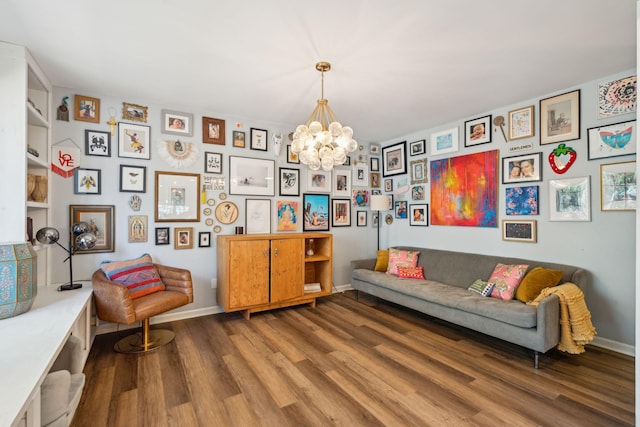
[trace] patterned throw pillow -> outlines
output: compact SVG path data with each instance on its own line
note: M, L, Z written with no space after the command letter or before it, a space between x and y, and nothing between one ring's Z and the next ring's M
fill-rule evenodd
M401 266L397 266L398 273L398 277L400 278L421 279L425 280L422 266L411 267Z
M400 250L391 248L389 251L389 260L387 274L398 275L397 267L400 266L416 267L418 259L419 251L412 251Z
M138 298L158 291L162 291L166 288L157 274L152 262L152 257L148 254L144 254L136 259L124 261L103 261L101 267L107 278L112 281L122 285L127 288L132 299Z
M509 300L513 299L517 287L520 283L526 272L529 266L524 264L514 265L506 265L498 262L488 281L494 285L494 287L491 293L491 297L505 300Z
M489 297L494 287L493 283L486 282L478 279L469 286L468 290L475 293L479 294L484 297Z

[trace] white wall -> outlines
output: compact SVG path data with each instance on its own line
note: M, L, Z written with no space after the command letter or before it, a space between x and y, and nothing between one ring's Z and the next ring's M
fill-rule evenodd
M275 200L298 200L302 207L302 195L306 190L306 166L286 163L286 147L282 148L280 156L276 159L273 149L272 135L276 133L288 134L298 124L271 123L207 111L194 111L187 102L161 106L148 104L142 99L119 99L97 92L80 94L101 99L100 124L73 120L73 111L69 122L53 121L53 144L70 138L80 147L83 154L78 165L83 168L100 169L102 174L101 195L75 195L73 188L73 177L65 179L52 173L52 198L53 202L52 225L60 229L62 237L67 235L69 223L69 205L115 205L115 253L84 254L80 252L74 257L74 279L88 281L102 260L121 260L137 257L146 252L152 255L157 262L190 269L194 280L194 303L177 311L198 310L209 312L216 304L215 292L210 281L216 277L216 233L212 233L211 248L197 248L197 235L199 231L213 231L205 223L206 216L202 215L200 222L154 222L154 175L156 170L204 174L204 151L223 153L223 175L228 181L229 155L258 158L275 159L276 174L278 167L301 169L300 197L278 197L278 185L272 203L272 232L276 233ZM85 129L108 131L109 110L115 112L117 121L121 120L123 102L148 106L148 123L151 127L152 151L150 160L135 159L118 157L118 136L112 137L111 157L85 156ZM334 234L334 285L339 286L350 282L349 260L362 257L366 251L373 257L376 236L369 217L369 227L355 227L355 208L352 227L342 227L329 230ZM176 140L196 143L200 153L198 161L188 168L174 169L160 157L157 148L159 140ZM194 114L195 129L192 138L160 134L161 109L182 111ZM172 236L170 245L155 246L155 227L176 227L194 227L194 249L174 250ZM119 192L120 164L146 166L146 190L145 194ZM226 146L202 144L201 121L203 115L226 120ZM148 219L148 241L144 243L128 243L128 215L146 215ZM52 248L52 283L68 282L68 265L62 263L65 257L64 250ZM249 149L250 127L269 130L268 152ZM222 234L232 234L236 225L246 226L244 212L246 197L230 195L228 199L239 206L241 214L235 223L222 227ZM72 106L75 90L55 87L53 101L55 110L64 96L69 96L69 102ZM232 147L232 129L246 132L246 148ZM135 194L142 198L142 209L135 213L128 205L129 198ZM207 196L219 202L219 191L210 191ZM241 123L241 128L236 128L236 123ZM66 245L66 236L61 241ZM302 231L301 222L298 231Z
M448 226L410 227L408 219L395 219L391 226L383 225L382 246L404 244L460 251L504 255L544 261L551 261L583 267L592 273L591 287L585 291L586 299L601 345L609 346L633 354L634 338L635 266L635 212L602 212L600 208L600 164L635 161L635 155L587 161L587 128L636 119L634 114L621 115L604 119L597 119L597 82L636 74L633 69L555 92L490 111L480 113L434 129L428 129L384 142L384 147L404 140L408 143L425 138L428 144L430 133L458 126L460 131L460 150L454 154L427 157L431 160L496 149L500 149L500 158L523 154L543 152L543 182L532 182L525 185L540 185L539 216L509 218L537 219L538 243L522 243L502 240L501 228L483 228ZM579 153L576 162L564 175L554 174L547 161L547 156L558 144L539 145L539 99L571 91L581 89L581 139L565 142ZM492 143L464 148L464 121L488 115L509 117L507 112L535 104L535 137L506 143L499 129L493 128ZM591 176L591 222L549 222L549 180L584 176ZM505 188L513 185L499 184L499 221L505 218ZM508 147L533 142L533 149L516 153L509 153ZM406 199L411 204L411 195L395 195L395 200ZM422 158L416 155L408 160ZM429 189L427 184L427 203Z

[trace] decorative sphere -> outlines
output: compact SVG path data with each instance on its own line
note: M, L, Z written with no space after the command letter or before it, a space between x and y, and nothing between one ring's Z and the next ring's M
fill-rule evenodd
M351 140L348 144L347 143L346 149L348 152L352 152L356 150L357 148L357 144L356 140L352 139Z
M37 231L36 236L37 241L43 244L49 244L54 243L58 241L60 237L59 232L57 229L51 227L47 227L41 229Z
M333 159L332 157L326 157L321 160L321 166L324 171L328 171L332 169L334 164Z
M336 137L340 135L342 131L342 125L338 122L332 122L329 126L329 132L330 132L332 136Z
M94 233L84 233L77 236L75 240L75 245L77 249L83 250L87 250L95 247L97 239Z
M317 170L320 168L321 164L319 160L317 159L312 159L308 164L309 168L312 170Z
M348 126L344 126L343 128L342 126L342 134L348 137L348 138L352 138L353 136L353 129Z
M323 159L327 157L332 157L332 154L333 150L327 146L323 146L319 151L319 155L320 159Z
M322 125L321 123L317 121L314 121L309 124L309 130L311 134L315 136L317 134L322 131Z
M91 229L90 225L86 222L78 222L74 224L73 223L72 230L73 235L78 236L84 233L92 232L91 231Z

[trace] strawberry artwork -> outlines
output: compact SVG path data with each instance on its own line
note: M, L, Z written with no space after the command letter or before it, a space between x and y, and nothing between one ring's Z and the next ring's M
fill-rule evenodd
M558 174L562 174L566 172L575 161L577 157L577 153L572 147L568 147L563 143L560 144L549 154L548 159L551 167L554 172Z

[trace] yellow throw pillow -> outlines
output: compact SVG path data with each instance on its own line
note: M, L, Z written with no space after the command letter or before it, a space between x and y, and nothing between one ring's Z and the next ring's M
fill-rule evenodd
M377 259L374 271L382 272L386 272L387 270L389 258L389 251L387 250L378 250L377 253Z
M540 293L544 289L558 285L563 275L563 271L548 269L541 267L536 267L527 273L516 290L515 298L520 301L527 303L534 300Z

